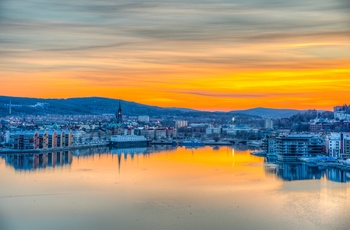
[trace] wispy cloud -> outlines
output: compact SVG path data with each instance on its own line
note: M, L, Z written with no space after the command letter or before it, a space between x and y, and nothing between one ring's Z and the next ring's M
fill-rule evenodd
M164 91L181 91L185 95L192 95L222 99L224 103L227 98L236 98L252 100L274 97L287 98L302 96L297 88L290 91L297 91L295 96L292 92L285 93L275 87L273 93L261 93L261 87L289 84L295 80L293 74L280 74L272 79L266 80L270 75L266 72L295 71L305 71L304 77L297 77L301 83L303 79L311 76L306 72L335 69L346 69L350 59L350 13L350 2L346 0L323 0L267 1L253 0L242 1L234 0L180 0L168 1L152 0L148 1L138 0L75 0L0 0L0 81L6 78L6 82L19 92L37 93L34 89L30 90L21 83L20 79L28 79L28 82L36 82L40 79L51 78L64 79L68 82L74 82L70 92L82 92L86 94L95 86L112 98L116 91L111 89L121 87L133 89L152 89L148 91L142 91L143 97L158 93L161 98L171 97ZM250 92L237 91L229 94L223 83L210 91L207 85L216 85L216 79L230 74L226 80L232 89L241 86ZM59 95L63 90L52 83L46 85L42 82L42 86L54 95ZM345 74L327 72L322 78L337 78L346 79ZM326 82L315 82L315 88L334 90L334 86L328 86ZM129 92L125 90L120 93L136 96L136 91ZM0 86L3 93L12 87ZM343 90L342 85L337 85L338 92ZM253 73L248 76L240 73ZM169 98L162 101L175 101ZM260 77L259 71L265 77Z
M222 98L257 98L276 97L296 97L305 96L305 93L278 93L274 92L268 93L221 93L206 91L198 90L200 91L177 91L177 93L183 94L187 94L201 96L207 97Z

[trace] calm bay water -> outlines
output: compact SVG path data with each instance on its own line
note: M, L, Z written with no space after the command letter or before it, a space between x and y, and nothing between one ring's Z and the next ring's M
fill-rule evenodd
M0 161L0 229L112 229L289 229L350 229L350 187L350 172L312 167L296 163L277 163L273 160L252 156L246 151L235 150L229 147L189 149L156 146L148 149L142 148L118 150L98 149L91 151L58 153L34 155L3 156Z

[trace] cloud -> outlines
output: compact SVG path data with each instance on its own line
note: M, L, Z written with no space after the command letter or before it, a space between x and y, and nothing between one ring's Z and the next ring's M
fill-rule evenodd
M304 93L223 93L211 92L199 90L197 91L175 91L175 92L183 94L187 94L201 96L207 97L226 98L254 98L273 97L281 97L281 96L285 97L296 96L301 96L306 94Z
M346 68L350 58L349 47L349 0L301 0L289 1L267 0L263 1L255 0L240 1L236 0L177 0L173 1L113 0L39 0L0 0L0 80L6 77L28 78L28 82L36 82L36 75L61 76L74 82L92 83L103 82L98 86L121 85L135 88L144 85L155 91L160 91L192 87L196 88L196 83L203 81L214 82L221 76L231 75L232 82L239 81L246 86L264 84L267 80L256 75L247 80L237 76L238 73L259 71L263 72L284 70L289 71L299 70L304 71ZM177 93L220 98L245 98L254 100L260 98L294 96L281 93L217 93L204 90L209 88L204 87L196 91L190 90ZM294 76L279 74L268 84L279 83L286 79L292 81ZM324 75L320 74L324 77L332 77L332 74ZM179 86L184 82L189 85ZM283 84L291 84L288 80Z

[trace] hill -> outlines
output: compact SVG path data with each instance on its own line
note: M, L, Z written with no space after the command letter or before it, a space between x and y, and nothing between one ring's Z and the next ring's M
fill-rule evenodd
M52 99L30 98L16 97L0 96L0 115L7 115L8 113L10 100L12 105L12 115L25 115L23 114L31 115L58 114L89 114L93 115L102 114L113 114L117 111L119 100L115 99L96 97L79 98L59 99ZM178 108L163 108L155 106L150 106L128 101L120 100L121 104L122 104L123 114L128 115L142 115L146 114L151 116L156 115L173 115L189 112L193 112L193 110Z
M234 113L251 115L255 116L259 116L265 118L288 118L292 116L301 112L303 112L301 110L285 109L277 109L258 107L260 108L255 108L246 110L242 110L232 111Z
M34 115L57 114L63 115L86 114L96 115L101 114L113 114L117 111L119 100L115 99L95 97L60 99L52 99L32 98L18 97L0 96L0 116L4 116L8 115L9 106L10 100L12 105L12 115ZM187 116L196 117L205 116L209 117L230 116L236 115L251 117L269 117L274 118L289 117L302 111L287 109L253 108L255 109L242 110L227 112L215 112L201 111L184 108L164 108L155 106L151 106L128 101L120 100L124 115L135 116L139 115L160 116Z

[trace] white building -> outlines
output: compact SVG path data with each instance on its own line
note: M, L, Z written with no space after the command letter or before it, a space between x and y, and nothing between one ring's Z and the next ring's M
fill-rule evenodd
M345 153L346 148L345 143L349 141L350 141L350 135L345 133L330 133L326 138L326 151L328 154L328 155L333 157L338 158L342 157Z
M273 129L273 120L271 118L267 118L266 120L265 118L265 129Z
M138 116L138 121L141 122L149 122L150 121L150 117L145 115L141 116Z
M221 133L221 128L219 127L214 128L216 127L209 127L207 128L206 129L206 135L219 134Z
M187 127L188 125L188 121L184 120L176 120L175 123L175 128L178 129L182 127Z

